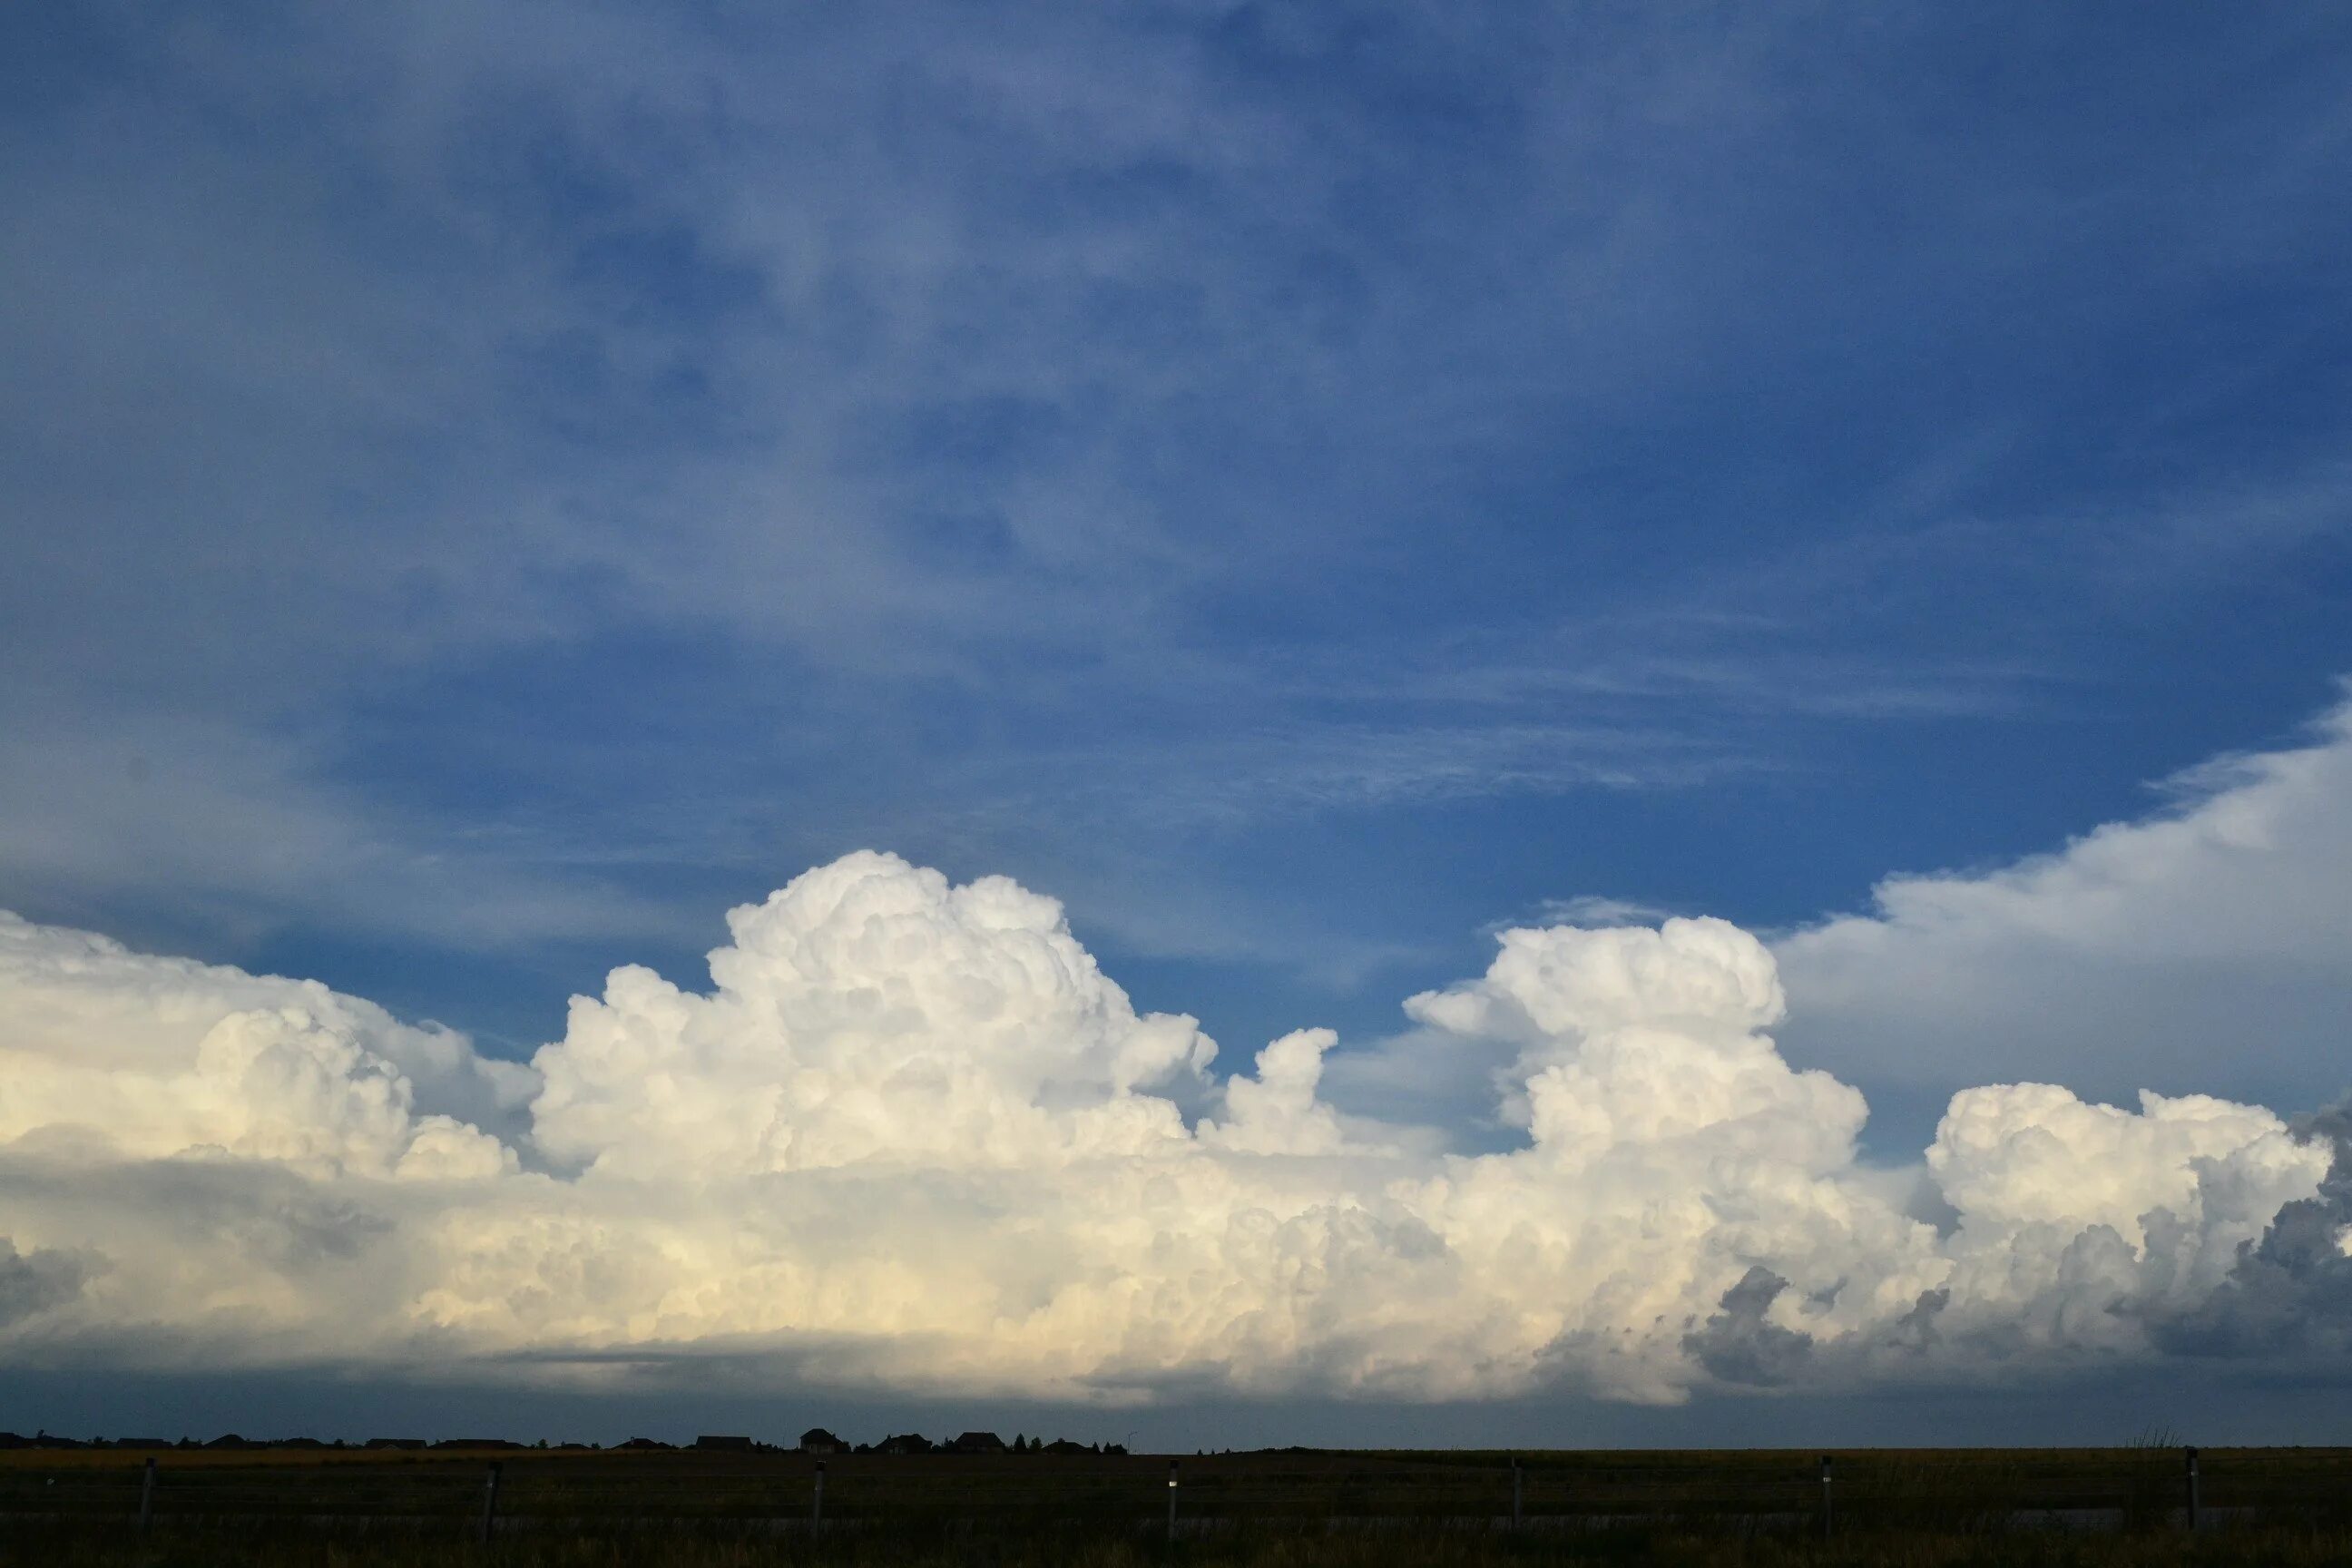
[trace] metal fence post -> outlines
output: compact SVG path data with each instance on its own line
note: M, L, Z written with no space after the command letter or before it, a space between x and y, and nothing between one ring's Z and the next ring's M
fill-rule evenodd
M1515 1531L1523 1527L1523 1493L1521 1463L1517 1458L1514 1456L1511 1466L1512 1486L1511 1509L1511 1524Z
M1831 1456L1823 1455L1820 1461L1821 1512L1822 1535L1824 1540L1832 1538L1833 1528L1833 1513L1832 1497L1832 1460Z
M1179 1477L1179 1461L1171 1459L1169 1465L1167 1486L1168 1490L1167 1539L1172 1543L1176 1536Z
M2187 1528L2192 1531L2198 1528L2200 1507L2199 1484L2199 1449L2192 1445L2185 1449L2186 1513Z
M814 1471L812 1515L812 1535L820 1533L822 1529L824 1485L826 1466L824 1460L816 1460Z
M151 1529L154 1491L156 1486L157 1460L150 1456L145 1461L139 1506L139 1531L143 1537Z
M478 1538L485 1545L493 1539L502 1466L500 1462L493 1462L488 1468L486 1480Z

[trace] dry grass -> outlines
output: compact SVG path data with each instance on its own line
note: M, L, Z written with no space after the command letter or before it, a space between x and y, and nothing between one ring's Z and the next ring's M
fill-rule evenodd
M1166 1457L834 1458L827 1470L825 1537L805 1534L815 1465L802 1456L558 1452L172 1451L161 1454L153 1532L142 1541L132 1529L146 1451L66 1450L0 1454L0 1568L873 1568L984 1563L993 1568L1294 1568L1660 1563L1702 1568L1795 1568L1806 1564L2352 1564L2352 1450L2206 1450L2203 1474L2210 1530L2182 1531L2180 1454L2149 1447L2110 1450L1878 1450L1836 1456L1836 1539L1820 1540L1818 1453L1546 1453L1519 1456L1528 1530L1507 1532L1512 1456L1499 1453L1284 1453L1184 1458L1179 1502L1187 1534L1164 1542ZM500 1540L472 1545L491 1459L502 1464Z
M1831 1543L1770 1537L1732 1538L1627 1530L1579 1538L1429 1537L1282 1537L1176 1544L1104 1539L984 1539L924 1543L886 1541L767 1543L602 1539L502 1542L488 1548L456 1544L270 1542L140 1544L94 1542L0 1544L0 1563L52 1568L1537 1568L1540 1565L1656 1563L1674 1568L2215 1568L2240 1564L2297 1568L2352 1563L2352 1532L2267 1530L2139 1536L2030 1532L1973 1537L1877 1535Z

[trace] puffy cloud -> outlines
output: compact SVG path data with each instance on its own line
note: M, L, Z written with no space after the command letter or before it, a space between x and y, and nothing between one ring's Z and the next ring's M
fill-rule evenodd
M1248 1152L1317 1154L1336 1152L1345 1141L1337 1113L1316 1099L1325 1054L1339 1042L1336 1033L1328 1029L1297 1030L1268 1045L1257 1057L1255 1078L1234 1077L1224 1085L1225 1121L1202 1123L1201 1134L1205 1142Z
M2216 1223L2223 1239L2251 1240L2287 1200L2308 1196L2328 1166L2328 1152L2317 1143L2293 1139L2284 1122L2266 1110L2202 1096L2176 1099L2144 1092L2140 1113L2084 1102L2061 1087L2031 1083L1966 1090L1956 1097L1926 1158L1946 1196L1975 1225L2000 1227L2004 1233L2043 1222L2105 1224L2137 1246L2144 1242L2147 1215L2155 1208Z
M1794 1072L1759 1030L1782 1005L1770 956L1754 938L1719 921L1672 921L1660 930L1512 930L1486 977L1407 1004L1421 1021L1454 1032L1503 1031L1520 1045L1518 1099L1532 1142L1521 1152L1451 1160L1421 1196L1443 1237L1519 1321L1544 1332L1543 1360L1622 1398L1673 1399L1691 1380L1685 1332L1758 1266L1803 1288L1804 1304L1782 1328L1843 1334L1908 1305L1943 1275L1930 1230L1874 1197L1856 1178L1853 1146L1866 1112L1860 1094L1820 1072Z
M550 1154L615 1173L711 1174L819 1169L881 1159L961 1167L1137 1153L1184 1133L1171 1102L1138 1093L1138 1087L1206 1067L1214 1050L1191 1018L1137 1013L1068 931L1058 905L999 877L952 889L940 874L864 852L803 876L762 903L730 913L733 944L711 955L712 994L691 996L642 967L614 971L603 1000L575 999L566 1037L534 1059L545 1085L532 1106L536 1141Z
M2156 1355L2209 1318L2326 1190L2331 1147L2255 1107L2150 1095L2132 1112L2027 1083L1960 1093L1920 1172L1955 1217L1943 1230L1906 1211L1901 1182L1857 1163L1863 1097L1825 1072L1793 1068L1766 1034L1785 1010L1773 954L1724 921L1509 931L1486 975L1407 1002L1426 1048L1512 1064L1496 1088L1525 1137L1496 1153L1433 1152L1403 1129L1343 1116L1320 1097L1330 1030L1287 1034L1220 1086L1206 1079L1215 1049L1189 1017L1139 1013L1071 935L1056 903L999 878L961 885L887 855L857 854L804 874L761 903L734 910L704 992L625 966L525 1070L318 986L138 955L84 934L0 924L0 1356L200 1342L228 1361L397 1358L414 1349L541 1367L727 1351L789 1379L1120 1401L1173 1387L1463 1398L1559 1386L1657 1403L1703 1386L1952 1373L2079 1352ZM499 1138L457 1108L495 1115L528 1098L528 1122Z
M127 1159L214 1152L320 1172L442 1176L494 1173L515 1162L484 1126L499 1127L529 1095L533 1075L514 1064L480 1058L453 1031L404 1025L374 1005L337 994L318 983L252 975L232 968L135 954L101 936L35 925L0 910L0 1141L78 1136L100 1141Z
M1946 1249L1954 1258L1952 1325L1999 1342L2021 1340L2130 1348L2144 1342L2151 1326L2199 1307L2219 1289L2286 1205L2312 1198L2327 1171L2333 1152L2317 1141L2298 1139L2270 1111L2203 1097L2175 1099L2144 1093L2139 1113L2084 1102L2054 1085L2024 1084L1968 1090L1954 1099L1927 1160L1942 1191L1962 1217Z
M2194 1308L2158 1325L2159 1342L2169 1351L2205 1355L2297 1353L2315 1362L2337 1364L2352 1347L2352 1101L2303 1119L2294 1130L2333 1156L2317 1193L2286 1203L2255 1244L2243 1249L2225 1285Z
M2201 1088L2216 1047L2232 1050L2234 1079L2286 1104L2322 1104L2342 1090L2346 1017L2352 1015L2352 703L2321 719L2308 745L2213 762L2171 782L2172 808L2146 819L2105 825L2056 853L1982 873L1894 877L1876 889L1874 910L1794 932L1775 946L1794 1009L1788 1044L1795 1056L1874 1085L1922 1087L1944 1093L1986 1079L2053 1078L2105 1098L2126 1098L2143 1087L2179 1094Z
M1496 1034L1549 1042L1633 1023L1679 1027L1703 1035L1743 1034L1775 1023L1786 1010L1773 960L1750 936L1719 919L1670 919L1655 931L1638 928L1588 930L1570 925L1505 931L1500 937L1500 953L1482 980L1443 992L1422 994L1405 1004L1408 1014L1457 1034Z

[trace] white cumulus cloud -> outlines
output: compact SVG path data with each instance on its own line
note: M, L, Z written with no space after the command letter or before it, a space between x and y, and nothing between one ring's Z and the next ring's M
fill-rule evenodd
M624 966L525 1069L316 985L133 954L101 939L7 921L0 941L0 1359L76 1352L131 1359L199 1343L226 1364L436 1356L542 1369L720 1351L787 1381L1130 1401L1170 1387L1453 1399L1565 1388L1652 1403L1724 1384L1957 1374L2081 1352L2157 1355L2166 1325L2202 1310L2281 1211L2318 1199L2334 1150L2255 1106L2152 1095L2127 1111L2029 1082L1959 1093L1921 1168L1957 1219L1938 1228L1896 1201L1901 1184L1857 1163L1864 1099L1827 1072L1793 1068L1768 1034L1786 1009L1774 954L1725 921L1507 931L1485 975L1408 1001L1424 1048L1509 1062L1496 1096L1525 1136L1496 1153L1435 1152L1411 1130L1342 1115L1320 1095L1331 1031L1292 1032L1218 1084L1212 1045L1190 1017L1139 1012L1070 933L1057 903L998 877L961 885L889 856L864 852L812 870L730 917L705 991Z
M530 1069L478 1056L462 1037L446 1029L407 1026L373 1004L337 994L319 983L256 976L234 969L133 953L102 936L38 926L0 910L0 1142L31 1137L93 1139L126 1158L157 1158L212 1152L323 1172L488 1173L513 1163L494 1134L530 1094Z

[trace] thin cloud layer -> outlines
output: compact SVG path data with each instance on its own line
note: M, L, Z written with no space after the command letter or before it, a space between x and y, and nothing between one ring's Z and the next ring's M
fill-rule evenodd
M2320 1103L2343 1089L2347 1013L2352 994L2343 960L2352 939L2352 705L2340 705L2316 721L2306 744L2213 761L2173 781L2171 810L2141 820L2107 824L2055 853L1979 873L1895 877L1878 886L1874 913L1838 919L1781 939L1774 951L1796 1006L1790 1046L1800 1058L1877 1084L1957 1088L1956 1071L1988 1077L2049 1075L2101 1096L2126 1098L2143 1086L2184 1093L2210 1083L2216 1047L2232 1050L2232 1087L2302 1106Z
M8 920L0 935L0 1355L18 1363L206 1352L218 1364L457 1363L494 1375L586 1376L615 1364L723 1354L781 1383L1129 1402L1173 1390L1447 1400L1557 1390L1663 1404L1710 1388L2024 1374L2082 1358L2157 1358L2186 1342L2276 1357L2297 1348L2261 1307L2325 1270L2293 1250L2342 1205L2335 1142L2252 1105L2149 1095L2132 1111L2027 1082L1958 1094L1923 1163L1945 1223L1909 1211L1902 1183L1857 1162L1863 1097L1825 1072L1792 1068L1767 1034L1786 1009L1773 954L1725 921L1674 919L1654 928L1510 930L1485 975L1407 1002L1429 1050L1512 1062L1500 1094L1524 1143L1491 1154L1433 1151L1416 1131L1341 1115L1318 1094L1330 1031L1288 1034L1222 1083L1192 1018L1139 1012L1072 936L1055 902L997 877L961 886L891 856L863 852L811 871L730 920L704 993L624 966L526 1070L320 986L135 954L102 939Z

